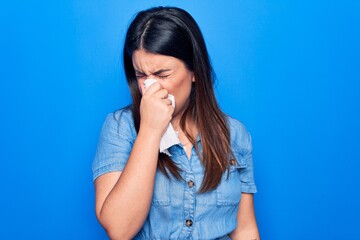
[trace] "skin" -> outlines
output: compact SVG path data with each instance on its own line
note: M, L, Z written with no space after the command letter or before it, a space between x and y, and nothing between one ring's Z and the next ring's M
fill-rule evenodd
M113 172L102 175L95 180L96 204L96 214L99 221L111 239L130 239L140 230L146 219L150 209L158 158L158 149L161 138L170 122L171 122L175 130L179 131L179 139L186 147L186 154L190 157L191 147L187 144L188 140L179 127L179 121L184 110L187 106L192 84L195 80L193 72L188 70L182 61L173 57L155 54L140 49L133 53L133 64L138 81L139 90L142 94L140 109L141 120L138 134L126 165L122 172ZM244 194L242 198L237 216L238 222L238 228L230 235L232 239L259 239L256 224L253 205L253 198L251 194ZM148 78L155 78L158 82L151 85L145 92L144 81ZM171 106L171 101L167 99L168 94L173 94L176 100L175 109ZM190 133L198 134L194 124L189 123Z
M241 200L239 204L239 209L237 213L237 218L238 224L236 229L229 235L231 239L240 240L260 240L260 238L256 221L254 209L254 205L253 194L243 193L242 194Z
M154 84L160 84L162 88L166 89L168 93L174 96L176 102L174 111L171 122L174 128L179 134L179 138L180 142L186 145L186 153L189 159L190 157L192 144L191 144L179 126L179 123L181 116L187 105L192 85L194 78L193 72L187 69L183 62L173 57L150 53L144 50L138 50L133 53L133 63L138 82L138 86L141 93L145 93L144 85L144 81L149 78L156 79L158 83ZM193 134L194 136L197 132L194 124L188 123L188 126Z

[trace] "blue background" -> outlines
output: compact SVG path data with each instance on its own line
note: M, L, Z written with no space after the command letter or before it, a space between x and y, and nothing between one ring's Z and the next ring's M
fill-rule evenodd
M244 122L252 134L254 150L255 174L258 192L255 196L257 218L262 239L360 239L359 225L360 203L359 182L360 150L360 93L360 46L360 1L327 1L234 0L222 1L191 0L183 1L79 1L14 1L1 3L0 12L0 122L0 194L0 239L106 239L106 235L95 219L91 164L101 126L106 114L131 102L121 64L121 51L126 27L136 11L158 5L176 5L189 11L198 22L204 34L218 79L216 89L219 102L224 111Z

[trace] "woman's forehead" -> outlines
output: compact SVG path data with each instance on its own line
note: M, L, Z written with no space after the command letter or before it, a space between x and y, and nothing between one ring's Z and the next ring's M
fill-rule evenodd
M181 61L173 57L165 55L151 53L141 49L142 50L138 50L134 51L132 58L133 65L135 69L136 70L141 71L145 71L154 72L165 69L172 69L176 68Z

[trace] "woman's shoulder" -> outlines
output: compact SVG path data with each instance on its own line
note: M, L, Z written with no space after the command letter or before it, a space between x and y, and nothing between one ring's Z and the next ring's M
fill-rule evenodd
M128 134L132 135L136 135L135 130L133 118L133 115L130 107L126 107L124 108L123 108L107 114L103 126L103 131L112 131L116 130L116 133L120 131L124 133L124 131L128 132Z
M249 132L245 125L239 120L230 116L227 115L227 119L229 127L230 132L236 133L239 134L249 134Z
M227 119L229 128L231 144L231 145L235 151L237 148L241 148L248 147L249 143L251 146L251 137L250 133L244 124L239 120L229 116L227 116Z
M116 125L121 125L126 124L133 125L133 116L130 107L124 107L126 108L122 108L115 111L107 114L105 122Z
M131 109L124 108L108 114L103 124L101 132L99 138L96 152L92 167L93 171L93 178L95 179L99 176L106 173L113 171L122 171L126 163L136 137L136 133L133 122L132 117Z

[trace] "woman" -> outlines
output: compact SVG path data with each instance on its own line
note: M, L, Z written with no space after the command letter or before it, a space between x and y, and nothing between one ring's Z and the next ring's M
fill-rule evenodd
M123 57L126 76L133 100L132 105L109 115L104 123L93 165L96 196L96 213L99 221L111 239L259 239L253 204L253 193L257 191L253 179L252 147L250 135L241 123L225 115L219 108L213 90L213 74L204 40L198 26L192 17L184 10L172 7L159 7L139 12L129 27L125 40ZM159 143L170 124L176 132L180 143L171 146L163 152L159 153ZM151 78L157 81L145 90L144 81ZM171 94L175 100L175 108L169 98Z

